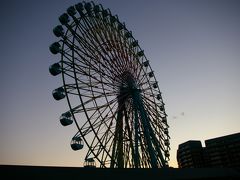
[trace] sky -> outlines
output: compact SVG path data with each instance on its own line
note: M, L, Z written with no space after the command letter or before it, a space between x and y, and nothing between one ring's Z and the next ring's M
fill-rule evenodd
M228 0L170 0L166 1L156 0L120 0L98 0L94 3L100 3L106 8L110 8L112 13L118 15L120 21L125 22L127 28L133 32L133 36L138 40L155 73L163 98L168 118L171 148L169 165L177 168L176 153L179 144L189 140L200 140L204 147L204 140L230 134L240 132L240 80L240 1ZM0 8L1 23L0 28L0 63L1 67L0 74L1 87L0 92L0 164L55 166L83 166L82 158L85 154L71 150L70 141L76 130L76 126L62 127L59 121L59 116L68 110L67 100L55 101L52 96L52 90L62 85L61 77L54 77L49 74L48 69L51 64L58 62L60 57L52 55L49 51L49 45L57 40L52 31L53 27L59 24L58 18L70 6L80 2L76 0L40 0L2 0Z

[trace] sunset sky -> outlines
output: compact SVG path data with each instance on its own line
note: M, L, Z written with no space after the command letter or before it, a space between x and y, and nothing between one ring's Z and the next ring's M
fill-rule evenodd
M171 148L170 166L177 167L176 152L179 144L189 140L201 140L204 146L204 140L216 137L240 132L240 14L240 1L235 0L168 0L164 1L158 0L95 0L95 4L100 3L106 8L110 8L112 14L117 14L120 20L126 23L127 29L133 32L133 36L138 40L155 73L163 98L168 116ZM1 85L0 92L0 164L38 165L49 166L83 166L84 151L75 152L71 150L70 141L77 129L74 125L70 127L62 127L59 121L59 116L68 110L67 100L55 101L52 96L52 90L62 85L61 77L54 77L49 74L48 69L51 64L58 62L60 57L52 55L49 51L49 45L57 40L52 31L53 27L59 24L58 17L70 6L80 2L76 0L21 0L2 0L0 7L1 26L0 31L0 61L1 65L0 78Z

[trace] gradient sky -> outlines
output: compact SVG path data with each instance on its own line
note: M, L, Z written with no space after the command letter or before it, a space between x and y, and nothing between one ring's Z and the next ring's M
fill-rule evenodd
M201 140L204 145L204 140L233 133L240 132L240 80L240 1L226 0L177 0L173 1L147 0L101 0L93 2L102 3L105 8L110 8L113 14L118 14L120 20L125 22L128 29L132 31L150 62L160 86L165 104L170 127L171 145L171 156L170 165L177 168L176 153L179 144L189 140ZM1 85L0 92L0 164L7 164L61 166L83 166L82 158L85 154L80 151L76 152L72 151L70 145L71 138L77 130L75 126L67 127L62 127L59 122L59 116L68 109L67 102L63 100L58 102L52 98L51 91L62 84L61 78L51 76L48 71L48 67L55 62L59 61L59 56L52 55L48 49L50 44L57 40L52 32L52 28L59 24L58 17L70 6L76 4L78 0L21 0L2 0L0 7L1 24L0 29L0 61L1 65L0 78Z

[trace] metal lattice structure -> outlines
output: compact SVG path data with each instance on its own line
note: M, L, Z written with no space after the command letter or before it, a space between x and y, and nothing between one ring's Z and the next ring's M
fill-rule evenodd
M63 126L68 126L74 122L77 128L77 132L72 139L71 146L73 150L79 150L83 148L87 148L87 152L85 158L87 166L97 163L102 168L106 167L117 168L154 168L167 167L169 158L169 138L167 120L164 105L159 87L150 64L139 45L137 40L133 37L132 32L127 30L125 24L120 22L117 16L112 15L109 9L104 9L101 4L96 6L93 2L88 3L82 2L68 8L66 13L60 16L59 20L62 25L56 26L53 30L54 34L59 38L59 41L54 43L50 46L50 51L54 54L60 54L61 58L60 61L50 66L49 70L52 75L62 74L63 85L53 91L53 97L57 100L66 98L69 106L69 110L61 115L60 121Z

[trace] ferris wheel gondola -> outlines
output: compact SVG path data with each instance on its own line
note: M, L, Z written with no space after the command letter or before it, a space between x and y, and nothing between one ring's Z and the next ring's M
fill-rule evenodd
M50 45L50 51L54 54L60 54L60 61L50 66L49 71L53 76L62 75L63 84L52 92L54 99L59 100L66 98L69 106L69 112L61 114L60 121L63 126L71 125L73 121L77 128L77 132L71 141L71 146L73 150L80 150L87 147L87 152L85 156L85 163L88 167L97 165L102 168L108 167L115 168L159 168L168 166L170 145L169 141L170 137L168 131L167 116L158 83L148 60L145 55L144 51L140 48L138 41L133 37L133 33L127 30L126 25L118 20L118 16L112 15L110 9L105 9L100 5L96 5L92 2L83 2L70 7L58 18L61 24L53 28L53 33L59 40ZM85 118L81 115L84 114Z

